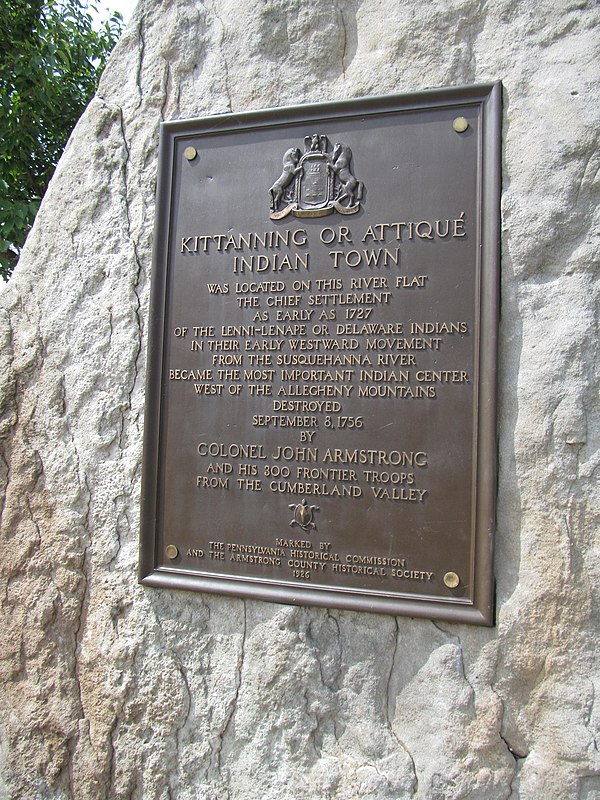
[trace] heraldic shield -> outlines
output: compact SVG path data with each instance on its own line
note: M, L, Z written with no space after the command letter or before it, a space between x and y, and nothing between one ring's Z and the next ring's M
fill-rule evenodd
M331 154L327 136L320 134L305 137L305 152L301 155L299 148L295 147L288 149L283 156L283 170L280 176L270 188L270 219L280 219L291 213L298 217L318 217L327 215L335 211L344 214L356 214L359 210L364 188L363 183L357 180L351 170L352 153L349 147L342 143L336 143Z

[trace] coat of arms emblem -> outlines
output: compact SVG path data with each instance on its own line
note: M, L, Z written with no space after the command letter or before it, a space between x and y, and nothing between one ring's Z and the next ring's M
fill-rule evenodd
M270 219L280 219L291 213L298 217L317 217L324 216L336 211L342 214L356 214L359 210L364 188L363 183L357 180L351 169L352 153L349 146L340 142L335 144L331 154L328 137L319 133L304 137L305 151L303 155L297 147L288 148L283 157L283 169L281 175L270 188Z

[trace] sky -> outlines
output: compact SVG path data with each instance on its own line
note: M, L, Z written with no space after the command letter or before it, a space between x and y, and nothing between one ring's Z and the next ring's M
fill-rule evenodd
M99 4L101 18L105 19L109 14L109 12L119 11L122 15L125 23L127 24L134 9L137 2L137 0L101 0Z

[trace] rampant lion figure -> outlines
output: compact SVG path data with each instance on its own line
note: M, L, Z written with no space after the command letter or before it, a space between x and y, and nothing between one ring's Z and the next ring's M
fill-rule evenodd
M363 183L357 180L350 170L350 164L352 157L351 149L347 145L337 142L333 151L331 168L338 178L341 184L341 191L337 199L339 203L347 198L349 207L353 207L362 199L363 187Z
M285 153L283 159L283 170L280 176L274 183L269 191L271 196L271 211L276 212L279 204L283 198L285 190L297 175L302 171L302 167L297 165L301 156L299 148L290 148Z

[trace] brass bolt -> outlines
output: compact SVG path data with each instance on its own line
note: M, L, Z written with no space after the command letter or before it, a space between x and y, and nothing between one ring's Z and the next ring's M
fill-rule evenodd
M453 128L456 132L461 133L467 130L469 126L468 120L464 117L458 117L453 120Z
M444 576L444 584L449 588L453 589L459 586L460 580L459 575L455 572L449 571Z
M168 558L172 560L176 559L178 557L179 553L178 549L174 544L173 546L172 544L167 546L165 551Z
M184 152L184 156L188 161L192 161L197 156L197 152L195 148L193 146L189 146L185 148Z

